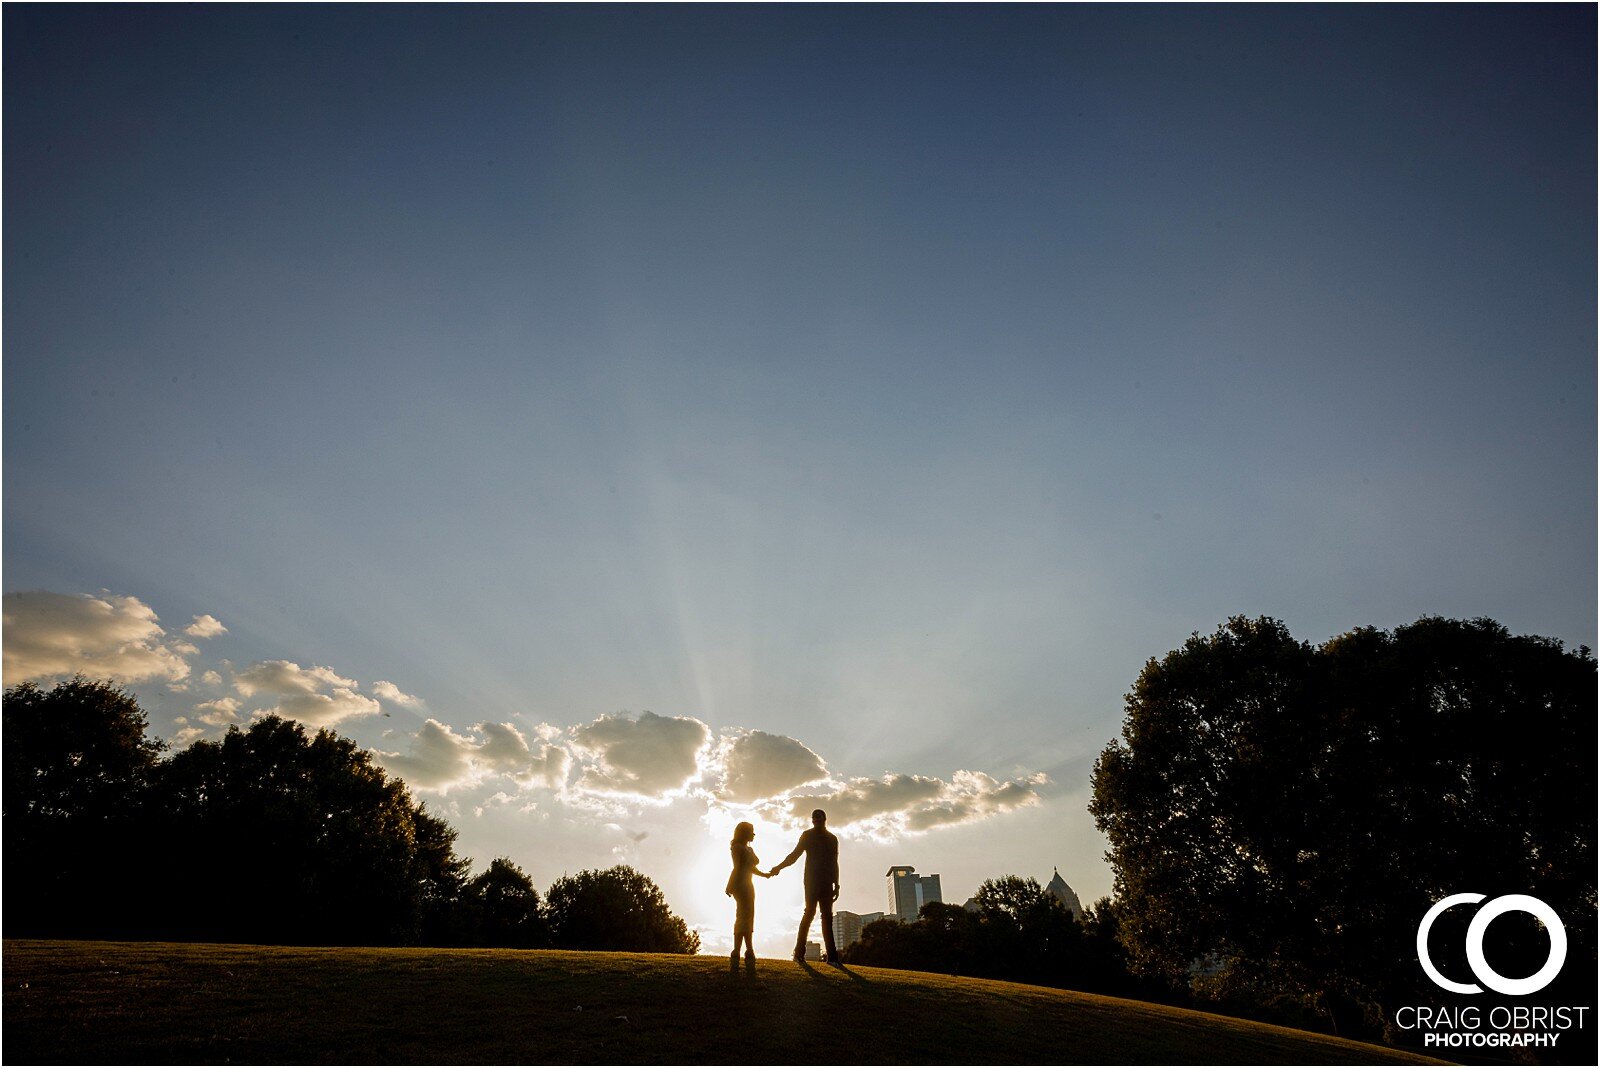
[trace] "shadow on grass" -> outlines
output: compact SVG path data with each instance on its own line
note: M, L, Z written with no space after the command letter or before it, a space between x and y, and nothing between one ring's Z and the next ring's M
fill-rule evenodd
M827 966L842 973L855 982L871 986L871 981L852 971L842 963ZM823 974L809 961L797 961L795 962L810 978L822 980Z

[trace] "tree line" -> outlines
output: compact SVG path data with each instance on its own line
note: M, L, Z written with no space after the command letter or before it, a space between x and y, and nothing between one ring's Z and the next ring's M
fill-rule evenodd
M5 925L7 936L140 938L285 944L507 946L695 953L700 943L650 879L626 865L557 878L542 899L527 875L507 858L496 858L476 877L454 849L456 831L413 799L402 781L390 777L354 742L323 729L310 736L301 725L271 715L166 757L163 744L148 737L146 716L133 696L112 684L78 677L45 690L26 682L4 692L3 831L6 868Z
M930 904L915 923L875 922L846 953L847 962L1017 980L1210 1007L1357 1037L1392 1040L1395 1008L1452 1000L1426 979L1415 956L1416 927L1431 904L1452 893L1531 894L1555 909L1568 935L1568 965L1538 1001L1593 1005L1596 968L1596 661L1589 649L1511 633L1495 621L1424 618L1391 631L1362 627L1316 646L1295 640L1277 619L1237 617L1146 664L1126 698L1124 728L1095 764L1090 812L1108 839L1115 894L1075 918L1033 880L1006 876L983 884L973 910ZM454 834L348 740L269 717L164 759L132 697L108 684L76 679L45 692L27 683L6 692L3 751L6 932L257 941L557 946L695 952L699 940L669 911L652 881L626 867L560 878L541 900L524 873L502 858L474 878L453 851ZM1551 936L1528 916L1511 912L1489 926L1484 951L1503 975L1529 975L1546 959ZM1468 910L1452 910L1435 923L1429 954L1443 973L1465 978Z
M924 905L916 922L904 923L890 917L866 925L859 940L843 951L845 963L900 968L1053 986L1121 996L1170 999L1170 992L1160 984L1139 979L1128 971L1126 954L1119 941L1117 909L1111 900L1102 898L1078 917L1031 877L1008 875L986 880L977 891L970 908L937 902Z

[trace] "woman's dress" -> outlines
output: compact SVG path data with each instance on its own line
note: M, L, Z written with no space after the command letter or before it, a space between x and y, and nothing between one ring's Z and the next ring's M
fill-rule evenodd
M753 879L760 862L750 845L742 843L731 847L733 867L726 890L734 897L736 906L734 933L736 937L742 934L753 933L755 893Z

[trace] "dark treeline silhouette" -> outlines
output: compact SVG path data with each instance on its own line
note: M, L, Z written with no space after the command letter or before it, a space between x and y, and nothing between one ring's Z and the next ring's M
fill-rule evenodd
M1172 998L1164 984L1135 978L1127 971L1125 954L1117 938L1117 913L1110 899L1102 899L1086 911L1081 922L1034 879L1008 875L984 881L974 898L975 910L943 903L928 903L912 924L886 918L865 926L860 939L843 952L846 963L1000 979L1132 997Z
M1315 646L1294 640L1278 620L1238 617L1147 664L1128 695L1122 737L1104 749L1094 771L1091 811L1110 842L1122 942L1133 970L1220 1006L1357 1037L1404 1040L1392 1027L1397 1006L1460 1002L1429 982L1416 961L1415 934L1427 908L1450 893L1525 894L1542 899L1562 918L1569 942L1568 962L1557 982L1526 1003L1593 1005L1595 992L1596 662L1587 647L1572 652L1553 639L1512 635L1495 621L1425 618L1391 632L1364 627ZM1510 912L1490 926L1487 954L1504 975L1527 976L1545 961L1550 939L1527 915ZM1442 916L1434 928L1434 960L1446 975L1467 976L1465 928L1474 910L1460 907Z
M1592 1005L1595 1001L1596 660L1587 648L1568 650L1555 640L1513 635L1495 621L1425 618L1391 633L1364 627L1315 647L1294 640L1277 620L1238 617L1147 665L1128 696L1123 736L1104 750L1095 769L1091 812L1110 840L1116 897L1095 902L1079 923L1033 880L1009 876L984 883L973 912L945 904L926 905L916 923L877 921L846 952L847 962L1026 981L1204 1008L1353 1037L1413 1045L1420 1040L1395 1029L1396 1007L1466 1003L1427 982L1414 950L1418 923L1432 903L1453 893L1530 894L1553 907L1568 933L1568 962L1553 984L1521 1004ZM1545 962L1551 940L1527 915L1508 912L1487 929L1485 954L1505 976L1527 976ZM1471 908L1441 915L1430 941L1432 960L1447 975L1470 976L1464 949ZM1560 1054L1534 1052L1534 1061L1593 1062L1592 1028Z
M143 938L295 944L402 944L609 949L693 953L699 940L669 909L654 882L627 866L561 877L543 903L526 874L503 857L468 879L469 862L454 853L455 830L414 801L402 781L387 776L357 744L323 729L310 736L300 725L271 715L163 759L161 744L146 738L147 717L131 695L109 683L76 678L46 691L28 682L6 690L3 709L5 932L8 936Z

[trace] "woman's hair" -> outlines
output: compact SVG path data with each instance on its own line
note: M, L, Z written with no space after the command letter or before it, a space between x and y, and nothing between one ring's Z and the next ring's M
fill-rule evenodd
M740 822L735 827L730 845L735 846L752 841L755 835L754 826L749 822Z

